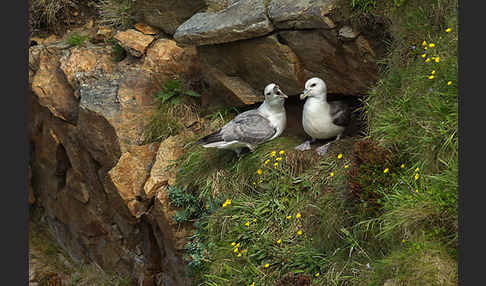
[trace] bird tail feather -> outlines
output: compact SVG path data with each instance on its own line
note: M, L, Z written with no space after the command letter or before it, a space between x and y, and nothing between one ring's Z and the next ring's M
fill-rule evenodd
M203 145L211 143L219 142L224 141L221 134L219 132L221 131L219 130L217 131L199 139L200 140L196 141L196 144Z

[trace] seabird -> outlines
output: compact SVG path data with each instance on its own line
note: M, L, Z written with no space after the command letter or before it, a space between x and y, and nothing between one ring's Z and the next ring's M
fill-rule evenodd
M317 139L328 139L336 136L335 142L340 139L345 128L349 125L351 112L349 106L342 101L337 101L327 102L327 88L325 82L319 78L315 77L308 80L305 85L305 89L300 96L301 100L307 99L304 105L302 120L302 124L305 132L311 137L312 141L307 141L294 148L301 151L311 149L310 144ZM316 148L316 152L323 156L325 155L329 147L333 141Z
M278 85L271 83L264 88L264 102L256 109L246 111L238 115L219 130L200 139L195 143L207 148L214 147L220 149L230 149L236 152L239 157L243 148L247 147L253 152L257 145L273 139L277 137L282 133L286 126L286 114L284 106L284 100L289 97L281 91Z

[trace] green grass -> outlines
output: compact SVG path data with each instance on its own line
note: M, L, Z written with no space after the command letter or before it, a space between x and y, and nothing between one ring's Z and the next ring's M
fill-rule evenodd
M72 46L80 46L84 45L89 38L89 37L90 36L81 34L78 32L74 32L68 37L67 42L68 44Z
M365 138L346 138L332 145L325 159L320 159L312 152L296 152L292 148L301 142L298 138L281 137L259 146L256 151L238 158L230 151L207 149L189 143L176 165L178 191L193 195L193 204L205 209L193 217L197 231L186 248L187 272L195 279L195 285L270 285L297 285L296 279L310 279L313 285L383 285L389 278L399 285L457 285L457 218L458 158L457 109L458 105L457 24L457 1L438 1L353 1L355 17L360 11L368 17L374 13L387 17L391 22L390 33L395 38L387 44L386 57L380 61L380 79L363 100L368 127ZM221 126L228 120L221 116L213 128ZM285 150L284 155L271 156L271 152ZM275 158L280 156L282 160L274 168ZM213 123L221 115L212 114ZM427 50L421 44L426 40Z
M125 29L130 28L133 24L134 20L133 13L134 15L133 6L134 1L130 0L100 0L96 5L99 11L100 15L100 23L104 25L110 26L119 29Z
M186 84L180 80L171 79L162 83L161 86L160 91L155 94L155 103L156 109L149 123L144 130L144 138L146 144L153 142L158 142L163 140L172 135L177 135L184 127L184 120L192 119L197 120L199 116L199 109L196 101L201 97L198 93L188 88Z

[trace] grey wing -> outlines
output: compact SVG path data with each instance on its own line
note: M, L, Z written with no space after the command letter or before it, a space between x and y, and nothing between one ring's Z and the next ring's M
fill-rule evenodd
M331 101L333 102L329 102L331 109L331 116L333 119L333 123L340 126L345 126L349 125L351 116L351 111L349 106L343 102L341 101Z
M271 126L269 120L259 114L257 110L251 110L240 114L232 120L226 125L222 128L221 132L223 139L227 142L236 140L242 142L253 144L257 144L262 143L271 138L275 134L276 130L275 128Z

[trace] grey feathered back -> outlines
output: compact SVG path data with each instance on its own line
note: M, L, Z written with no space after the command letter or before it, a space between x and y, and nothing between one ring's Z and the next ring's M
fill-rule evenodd
M258 110L254 109L242 113L238 115L219 130L211 134L200 139L196 144L205 144L222 141L228 142L237 141L253 144L259 144L271 138L277 130L271 126L270 121L261 115Z

